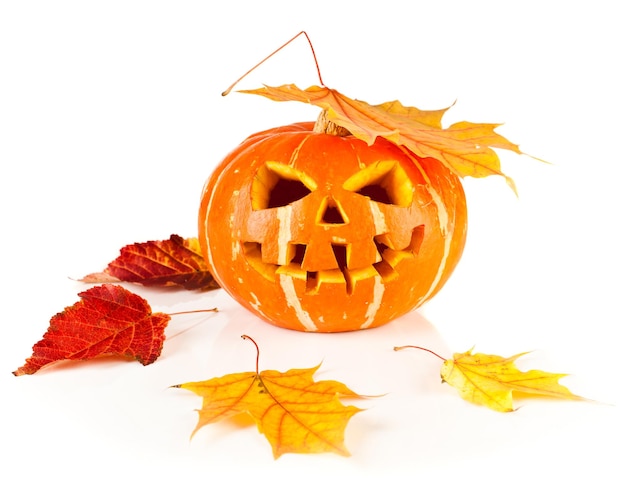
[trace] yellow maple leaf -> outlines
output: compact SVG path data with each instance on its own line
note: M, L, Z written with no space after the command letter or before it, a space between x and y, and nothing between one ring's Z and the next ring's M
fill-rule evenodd
M496 355L477 353L473 354L473 348L463 353L454 353L453 358L447 359L427 348L411 345L393 347L396 351L408 348L419 349L430 353L443 361L440 372L442 380L457 389L462 398L475 404L482 405L501 412L509 412L514 410L513 403L513 392L571 399L583 400L585 399L572 393L564 386L559 384L559 380L568 374L546 372L539 370L520 371L515 365L515 361L520 357L528 353L522 353L506 358Z
M438 160L460 176L483 177L494 175L502 176L510 187L515 191L514 181L501 171L499 157L492 148L500 148L522 154L518 146L494 131L498 124L483 123L459 122L442 129L441 118L448 108L438 110L426 111L411 107L406 107L397 101L374 105L347 97L338 91L324 86L312 86L303 90L291 84L276 87L266 86L256 89L238 91L244 93L261 95L275 101L296 101L316 105L324 110L326 119L347 130L356 137L371 145L378 136L384 138L398 145L404 146L417 155L423 158L430 157Z
M478 353L472 354L472 349L463 353L455 353L452 359L445 360L441 368L441 376L444 381L456 388L463 399L473 403L486 406L496 411L505 412L513 411L513 392L571 399L583 399L570 392L568 388L558 383L560 379L568 374L549 373L539 370L520 371L515 365L515 360L528 353L522 353L506 358L500 356Z
M226 418L247 414L256 422L259 432L265 435L272 447L275 459L286 453L310 453L333 452L346 456L350 454L344 444L344 432L350 418L362 409L343 405L339 397L360 398L343 383L328 380L315 382L312 377L320 366L304 369L291 369L284 373L273 370L258 371L258 356L257 352L257 371L230 374L204 381L181 384L176 386L193 392L203 398L202 408L198 410L199 418L193 434L203 427ZM241 336L255 343L249 336Z

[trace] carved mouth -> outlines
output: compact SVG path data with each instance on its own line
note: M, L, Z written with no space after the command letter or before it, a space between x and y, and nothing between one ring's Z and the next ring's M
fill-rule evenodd
M386 235L378 235L373 238L378 253L375 263L361 268L348 268L348 256L349 244L331 244L332 249L338 268L314 271L305 270L302 266L307 247L303 244L293 244L293 254L289 263L285 265L281 265L264 262L262 258L262 244L257 242L242 242L243 252L250 266L271 282L278 282L277 275L287 275L301 280L306 283L305 293L313 295L319 292L321 285L325 283L344 284L348 295L352 294L358 282L368 278L378 276L386 283L393 281L398 277L397 267L403 260L415 257L419 252L424 236L424 225L413 228L411 240L407 247L399 250L393 249Z

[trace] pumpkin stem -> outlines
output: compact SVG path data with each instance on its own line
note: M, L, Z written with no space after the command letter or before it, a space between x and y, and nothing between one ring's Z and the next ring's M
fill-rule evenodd
M336 124L328 119L328 115L326 110L323 110L320 114L314 126L313 131L317 133L323 133L336 136L343 137L352 135L347 129L343 127Z

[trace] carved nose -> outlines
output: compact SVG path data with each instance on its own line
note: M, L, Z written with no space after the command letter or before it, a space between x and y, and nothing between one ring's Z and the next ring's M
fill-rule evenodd
M323 198L317 213L317 224L324 225L338 225L347 224L349 221L339 202L335 200L332 196Z

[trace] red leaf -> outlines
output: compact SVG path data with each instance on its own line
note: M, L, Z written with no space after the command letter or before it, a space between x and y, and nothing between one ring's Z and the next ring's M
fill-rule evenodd
M128 358L134 358L144 365L152 364L160 355L165 337L164 330L170 319L169 315L162 313L152 313L151 308L145 299L119 286L113 285L104 285L94 287L79 294L81 300L51 318L49 327L42 340L33 346L33 354L22 367L12 373L17 376L34 373L46 365L63 360L87 360L106 355L116 355Z
M129 245L122 248L119 257L112 261L102 273L89 274L80 280L84 282L113 282L120 281L141 283L146 286L169 286L178 285L190 290L201 289L207 290L220 288L215 282L201 253L198 240L194 238L184 239L177 235L172 235L168 240L151 241Z

